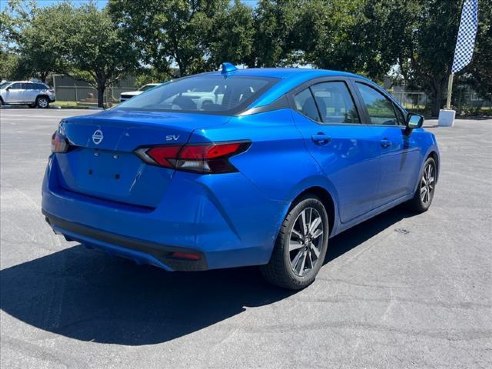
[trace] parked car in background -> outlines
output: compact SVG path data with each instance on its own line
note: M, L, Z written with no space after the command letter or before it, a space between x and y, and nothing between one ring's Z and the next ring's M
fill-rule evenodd
M24 81L14 81L12 82L6 82L0 85L0 105L27 105L31 107L48 108L50 103L55 102L55 91L45 84L40 82Z
M425 212L432 203L438 178L439 152L435 136L422 128L423 117L408 112L385 90L364 77L344 72L308 69L238 69L227 63L221 72L205 73L176 80L101 113L64 119L52 137L52 150L42 189L42 210L52 228L68 240L171 271L192 271L258 265L267 280L283 288L300 289L312 283L324 262L330 238L401 203L406 203L417 212Z
M135 96L139 95L144 92L148 90L157 86L161 85L161 83L151 83L143 86L137 90L136 91L132 91L124 92L120 94L120 102L123 102L128 100Z

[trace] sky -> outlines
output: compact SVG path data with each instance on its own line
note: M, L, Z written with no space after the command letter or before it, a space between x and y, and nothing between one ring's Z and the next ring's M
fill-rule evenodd
M57 3L63 1L61 0L36 0L36 3L40 6L49 6ZM254 7L258 1L259 0L243 0L241 1L247 5ZM104 7L107 4L108 0L94 0L100 8ZM77 5L78 4L82 4L90 2L90 0L71 0L71 2ZM7 4L8 0L0 0L0 11L4 10Z

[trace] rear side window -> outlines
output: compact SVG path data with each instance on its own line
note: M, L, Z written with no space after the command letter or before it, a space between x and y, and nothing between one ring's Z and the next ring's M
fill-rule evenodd
M294 96L294 100L297 111L311 119L318 122L321 122L317 107L313 96L309 88L308 88Z
M275 83L278 79L270 78L233 76L202 75L177 80L152 89L119 105L120 109L158 111L211 112L209 113L226 114L233 113L247 107L252 102Z
M354 102L346 85L344 82L327 82L314 85L311 88L321 115L322 121L325 123L360 123L360 121Z
M32 83L22 83L22 89L27 90L35 89L35 85Z
M393 104L392 102L377 90L365 84L357 82L356 84L358 88L368 113L370 121L367 123L378 125L397 125L398 121Z
M335 81L331 82L325 82L316 84L306 89L294 96L294 102L298 111L311 119L321 123L360 123L359 116L351 95L346 84L340 81Z
M32 88L36 89L37 90L44 90L48 88L46 85L39 83L34 83Z

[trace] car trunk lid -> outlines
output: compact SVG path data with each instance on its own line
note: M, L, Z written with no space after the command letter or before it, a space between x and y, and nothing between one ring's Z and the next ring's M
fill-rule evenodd
M68 153L56 154L61 171L61 186L67 190L94 197L139 206L154 208L159 204L174 173L173 169L154 166L145 163L134 153L139 147L165 144L180 145L186 144L194 130L225 124L229 118L215 115L213 120L200 114L172 113L124 112L116 110L90 116L70 118L62 123L60 129L73 147Z

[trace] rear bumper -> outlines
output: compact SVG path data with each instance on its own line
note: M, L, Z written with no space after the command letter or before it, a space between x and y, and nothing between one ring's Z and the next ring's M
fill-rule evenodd
M183 172L176 172L157 208L148 208L95 198L66 190L61 186L62 180L59 165L55 155L50 158L43 183L42 194L42 210L54 231L71 240L143 263L151 264L170 271L216 269L265 264L269 261L277 233L283 218L283 213L288 205L277 201L268 200L247 180L239 173L223 176L203 176L197 179L196 175ZM177 251L195 253L201 256L197 261L171 259L170 254Z
M170 271L200 271L208 269L205 257L202 253L193 250L177 247L166 246L142 240L125 237L78 224L69 222L51 215L43 210L46 220L55 232L62 234L69 240L81 242L87 246L96 248L112 254L129 258L139 263L151 264ZM192 253L199 256L199 260L184 260L173 257L173 252Z

